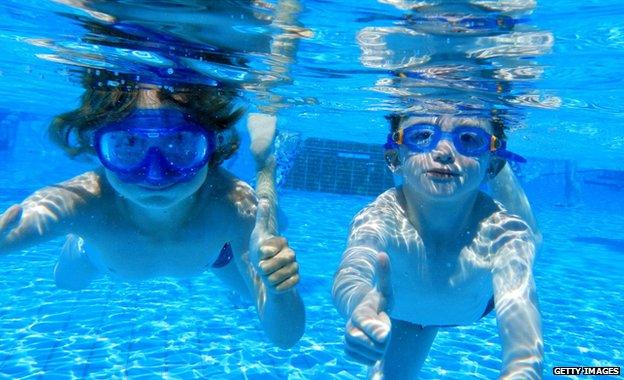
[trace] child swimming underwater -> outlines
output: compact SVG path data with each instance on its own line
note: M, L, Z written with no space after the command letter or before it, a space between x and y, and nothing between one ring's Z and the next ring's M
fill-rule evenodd
M103 167L58 184L40 189L19 204L11 207L0 216L0 253L14 252L69 233L54 271L55 284L64 289L83 289L102 273L123 280L139 280L159 276L189 277L211 269L229 288L254 298L262 325L271 341L281 347L290 347L298 341L304 330L304 307L296 289L299 277L295 254L284 238L265 234L269 206L262 200L258 203L253 188L218 166L239 147L233 125L243 112L233 107L236 91L222 86L191 85L171 91L152 85L138 84L132 88L103 89L89 86L83 96L81 109L59 116L51 126L52 137L73 154L89 152L97 155Z
M334 278L333 295L336 307L348 320L345 333L346 352L361 363L371 365L370 378L415 379L440 328L474 323L494 309L503 351L502 379L541 379L543 351L540 317L532 269L536 248L536 230L531 216L528 222L506 210L502 205L480 190L480 186L494 178L505 164L505 160L524 161L521 157L507 150L501 123L479 117L397 115L391 119L393 126L388 148L397 154L388 162L392 170L402 178L403 184L387 191L357 214L352 222L347 248ZM525 209L517 214L531 214ZM504 171L508 177L511 172L507 167Z

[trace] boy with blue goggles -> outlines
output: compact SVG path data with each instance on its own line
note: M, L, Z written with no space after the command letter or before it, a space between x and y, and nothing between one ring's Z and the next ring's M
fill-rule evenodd
M389 114L391 133L386 144L385 159L398 184L381 194L353 218L346 247L333 281L332 292L334 304L346 320L344 332L345 352L354 360L370 366L369 378L411 379L417 377L439 331L449 327L473 324L495 309L504 360L500 378L539 378L543 359L541 323L532 268L541 237L529 204L506 160L524 162L523 158L506 150L501 119L458 114L427 115ZM441 139L448 139L450 144L442 144Z
M127 118L104 126L95 132L94 147L101 162L108 169L116 173L121 180L131 183L144 182L150 185L159 186L188 181L209 161L216 148L215 133L207 130L178 111L170 108L159 108L157 109L137 109Z
M444 131L437 125L425 123L418 123L389 134L387 142L384 146L387 149L393 149L402 144L414 153L424 153L433 150L437 145L441 139L445 138L453 142L453 144L458 153L467 156L477 157L488 151L497 156L508 160L522 163L527 162L525 158L506 149L506 141L502 140L478 127L464 126L456 127L451 132Z

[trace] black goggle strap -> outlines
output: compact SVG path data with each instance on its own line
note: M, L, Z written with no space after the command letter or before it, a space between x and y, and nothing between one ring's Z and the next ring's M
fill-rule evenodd
M507 160L516 162L521 163L526 163L527 161L525 158L506 149L507 144L506 141L498 139L496 136L492 136L490 143L490 152L498 156Z

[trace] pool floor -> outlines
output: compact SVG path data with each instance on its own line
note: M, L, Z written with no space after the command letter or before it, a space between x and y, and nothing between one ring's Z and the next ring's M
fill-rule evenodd
M372 198L315 193L283 191L280 202L290 221L285 234L297 252L302 274L300 289L307 308L307 333L292 350L274 348L264 336L253 307L221 287L217 279L209 273L192 279L179 280L166 278L131 284L114 282L106 277L97 281L86 290L73 292L56 289L51 273L62 241L56 240L20 253L0 258L0 301L0 378L13 379L97 379L181 379L198 378L233 379L346 379L365 378L367 368L347 359L343 353L342 337L344 322L334 309L330 297L331 278L344 248L350 218ZM624 225L624 216L599 213L582 207L536 210L546 240L535 269L542 313L546 355L545 378L552 378L552 366L575 365L622 365L624 285L621 279L624 268L620 226ZM440 330L421 375L425 379L491 379L496 377L501 365L495 318L491 314L476 325Z

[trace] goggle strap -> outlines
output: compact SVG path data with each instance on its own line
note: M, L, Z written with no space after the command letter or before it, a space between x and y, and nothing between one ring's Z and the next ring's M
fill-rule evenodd
M525 158L519 155L509 151L503 149L499 149L493 153L500 157L510 161L512 161L520 163L526 163L527 161Z
M397 149L402 142L402 130L400 130L393 133L389 133L387 136L387 140L385 144L384 145L384 149L388 150L393 149Z

